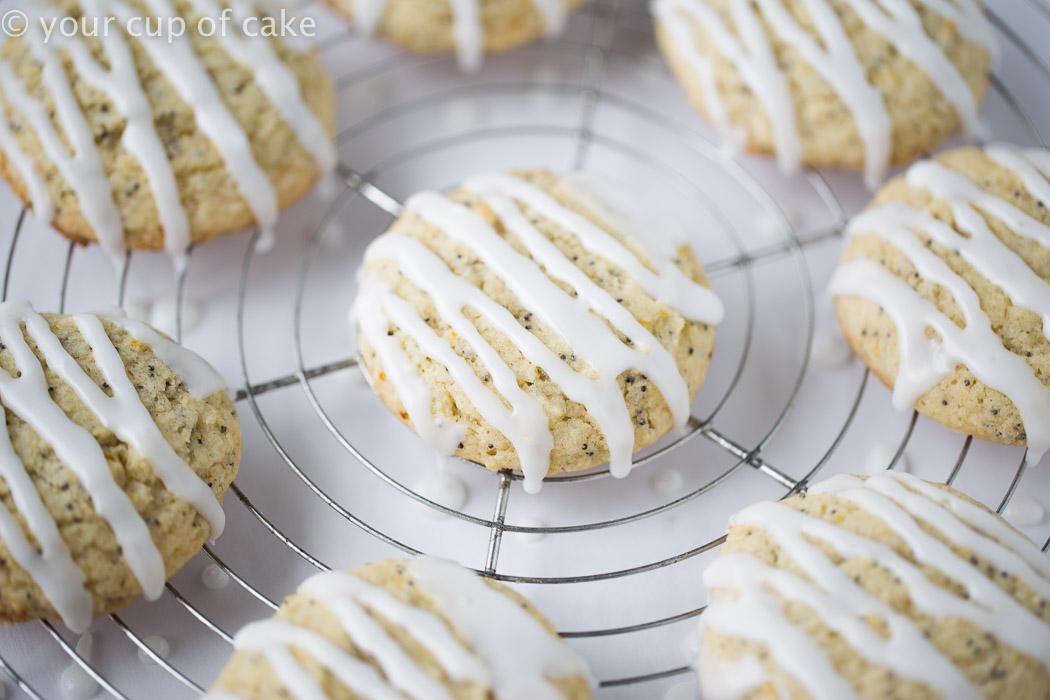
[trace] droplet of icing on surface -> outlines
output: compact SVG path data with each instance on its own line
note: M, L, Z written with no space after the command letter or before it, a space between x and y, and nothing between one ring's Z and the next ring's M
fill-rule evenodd
M654 490L663 497L672 497L678 495L681 491L684 484L684 478L679 470L669 467L661 469L654 474L651 480L651 484Z
M141 640L159 657L166 660L170 655L170 644L164 637L157 635L152 635ZM156 662L141 648L137 651L140 662L148 665Z
M323 230L320 245L321 249L327 251L335 250L342 247L349 237L348 222L344 222L338 215L326 223L324 232Z
M201 581L205 588L212 590L220 590L226 587L230 580L230 576L218 566L214 564L210 564L204 568L201 574Z
M472 99L458 99L447 103L442 107L441 112L442 121L444 125L453 129L467 129L474 128L481 124L485 116L485 110L479 101Z
M800 217L791 210L782 208L778 215L763 209L757 217L755 229L760 241L766 243L784 240L790 229L798 227Z
M315 188L315 196L322 201L327 202L336 199L346 187L346 184L340 179L338 175L331 173L320 178Z
M378 76L362 80L351 86L349 93L349 100L355 112L365 114L379 110L387 104L387 90L386 85Z
M178 318L177 317L178 302L175 296L167 296L156 300L152 305L149 314L149 324L172 338L176 336ZM181 319L181 329L183 334L189 333L198 326L203 315L203 308L200 303L185 297L182 302Z
M1042 522L1045 515L1045 508L1036 500L1026 495L1018 494L1012 498L1003 511L1002 516L1013 525L1022 528L1035 526Z
M814 333L810 359L813 364L824 369L838 369L850 364L854 356L852 349L837 328L818 326Z
M863 474L874 475L887 470L900 445L888 442L879 442L870 447L866 455ZM909 471L909 466L906 454L902 454L894 468L896 471L905 472Z
M273 229L268 228L260 230L259 234L255 241L254 250L256 254L264 255L272 251L276 244L276 235Z
M538 110L550 107L556 93L552 92L552 87L560 80L560 73L554 66L543 65L533 68L529 73L529 81L533 84L530 101L533 108Z
M468 490L466 484L459 478L442 469L430 471L414 485L414 489L418 494L434 502L453 510L460 510L466 504L468 497ZM421 504L427 513L437 517L443 517L444 514L424 504Z
M692 664L696 662L700 651L701 641L701 633L699 628L695 626L683 640L682 645L683 655L687 663Z
M126 298L122 308L123 312L130 318L143 322L149 322L150 314L150 306L148 302L142 299L136 298Z
M86 700L97 695L100 689L98 683L79 666L71 663L61 674L60 683L64 694L72 700Z
M60 679L60 684L65 695L73 700L86 700L98 694L100 688L96 680L89 675L79 664L73 662L63 670ZM75 651L90 665L94 642L92 633L86 631L78 640L75 646Z
M689 681L681 682L671 687L664 696L664 700L699 700L699 692L698 685L694 679Z
M523 543L534 544L544 539L548 533L538 532L513 532L514 536ZM520 519L516 524L523 527L531 527L536 528L543 527L547 527L548 523L541 519L531 516L527 516Z

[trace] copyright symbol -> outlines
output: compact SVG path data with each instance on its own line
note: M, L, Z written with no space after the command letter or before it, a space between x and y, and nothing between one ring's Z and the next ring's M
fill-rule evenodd
M0 31L11 37L18 37L23 35L27 31L29 24L28 17L23 11L17 10L10 10L4 14L0 20Z

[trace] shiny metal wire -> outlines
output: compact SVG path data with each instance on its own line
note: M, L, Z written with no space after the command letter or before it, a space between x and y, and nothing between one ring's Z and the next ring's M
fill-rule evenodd
M599 108L613 106L674 137L700 158L717 159L718 147L698 133L629 98L606 90L603 81L612 62L628 62L670 79L661 63L616 50L612 37L618 24L647 28L648 16L636 7L624 7L622 0L594 0L581 11L589 26L587 42L556 41L524 50L579 58L582 80L539 85L533 82L475 84L445 90L397 105L399 115L470 96L508 96L541 89L554 95L579 97L578 120L574 126L486 127L467 134L435 139L390 155L369 172L358 172L348 163L339 167L346 189L317 228L302 260L296 288L293 329L295 367L287 376L254 383L248 372L243 324L248 280L255 254L256 233L244 257L237 294L237 338L243 385L235 394L236 402L247 407L278 456L316 499L357 528L410 555L419 552L360 518L313 481L304 465L298 464L278 440L257 400L261 395L298 386L322 425L349 454L378 478L377 488L389 488L423 506L489 531L483 575L502 581L539 584L581 583L631 576L682 562L721 545L723 536L670 556L633 567L574 576L540 577L510 573L500 569L500 548L504 532L555 534L603 530L658 516L703 496L742 469L753 469L779 485L785 497L803 490L834 454L855 419L870 376L864 372L833 440L819 460L798 480L765 459L763 449L785 421L807 375L804 362L780 413L766 434L752 444L739 444L718 429L718 416L747 370L755 327L755 266L788 257L793 264L805 308L805 358L809 356L814 333L814 293L803 249L838 236L848 212L820 173L810 171L805 177L835 222L819 231L797 232L763 184L735 161L718 158L724 168L787 232L783 241L746 252L738 234L697 187L666 164L595 126ZM530 527L505 522L512 484L521 476L507 471L492 475L494 493L492 517L484 518L441 505L414 491L362 454L327 414L310 384L315 379L356 367L353 358L306 368L302 350L303 292L327 225L342 204L358 196L392 217L400 211L401 203L373 183L388 169L428 154L507 135L557 137L566 143L577 169L585 166L595 143L663 173L717 220L736 248L733 256L704 264L711 277L738 275L745 279L746 299L736 302L748 319L740 359L726 391L709 415L692 417L686 434L636 461L651 462L697 438L711 442L733 457L734 463L701 487L658 506L613 518L569 526ZM281 544L315 568L328 569L328 565L280 530L235 483L231 489L238 503ZM193 693L200 693L209 680L190 678L189 672L159 657L120 616L110 615L109 622L137 648ZM703 606L645 622L616 628L561 631L566 639L597 638L635 634L698 617ZM42 621L41 625L58 648L114 697L126 698L114 682L82 657L54 624ZM990 19L1005 41L1018 50L1050 88L1050 64L989 7ZM403 54L337 79L340 90L407 65L421 65L441 59ZM169 582L166 593L208 634L232 644L231 635ZM1032 142L1045 145L1044 137L1003 79L993 76L992 87L1025 128ZM278 605L206 546L203 553L241 589L268 609ZM603 688L649 683L690 672L687 665L600 681ZM5 300L26 214L23 209L10 235L0 293ZM392 114L382 111L350 126L339 135L340 144L362 137ZM42 698L27 679L0 655L0 671L29 698ZM77 247L69 244L56 308L64 311L70 271ZM176 276L176 336L180 338L187 266ZM560 484L608 477L607 469L546 479L550 489ZM965 437L945 482L954 484L970 452L972 438ZM1018 466L997 510L1003 511L1028 468L1027 454ZM912 437L918 413L913 413L888 467L895 467ZM133 255L129 257L117 283L116 299L121 303ZM330 50L353 38L343 33L323 41L321 51ZM1050 20L1050 7L1041 0L1020 0Z

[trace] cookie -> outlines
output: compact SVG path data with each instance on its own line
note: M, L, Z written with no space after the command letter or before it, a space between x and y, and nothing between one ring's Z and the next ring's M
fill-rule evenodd
M0 171L36 216L79 244L98 242L114 259L123 260L126 249L164 249L177 257L185 254L189 246L254 225L272 232L279 211L307 193L317 180L334 167L334 89L315 52L290 42L242 34L239 28L253 6L235 2L233 15L222 25L220 0L48 0L21 5L30 22L24 36L9 38L0 48L0 106L5 120L0 131ZM80 20L80 35L69 37L54 29L48 38L43 27L71 18ZM161 35L138 39L124 32L125 26L140 34L146 18Z
M888 7L865 0L759 0L755 3L732 0L653 0L658 43L691 100L730 141L755 153L775 154L783 171L792 172L802 164L863 170L869 187L877 187L891 164L905 163L928 152L961 127L972 135L987 88L990 68L996 57L995 39L978 1L904 0Z
M152 601L163 592L164 583L210 539L220 536L224 525L221 497L237 472L241 447L239 422L221 378L206 362L145 325L122 316L37 314L26 302L0 303L0 397L8 428L0 433L0 619L8 624L37 618L61 620L75 632L83 632L95 616L122 609L140 592Z
M310 578L285 600L272 619L248 625L235 636L235 653L206 698L214 700L261 700L278 697L347 699L363 697L393 700L403 698L463 700L534 698L585 700L592 697L589 669L529 601L504 586L484 579L450 561L426 557L402 561L383 560L346 572L326 572Z
M493 469L521 470L527 492L537 492L545 474L587 469L609 460L612 475L623 477L630 471L632 454L688 420L690 402L702 383L714 346L715 326L723 317L722 303L709 288L701 265L676 226L622 187L589 175L554 176L543 171L512 174L496 173L472 177L448 196L433 192L418 193L407 202L404 214L367 249L353 314L358 323L360 355L373 386L387 406L442 454L454 454Z
M898 410L914 409L953 430L984 439L1012 445L1027 445L1032 463L1050 447L1050 210L1050 151L995 144L982 149L965 147L916 164L878 192L871 206L848 225L846 251L830 285L844 335L867 366L893 391L893 403Z
M480 68L485 51L505 51L530 42L542 36L554 37L564 30L568 13L581 4L581 0L325 0L328 4L347 15L359 31L368 35L377 34L415 52L444 52L455 51L461 70L470 71Z
M698 666L703 697L725 699L790 697L796 699L843 698L931 698L1046 699L1050 691L1050 562L1032 542L982 505L947 486L926 482L904 473L886 472L869 478L841 475L810 487L807 494L751 506L731 517L728 539L703 576L711 600L700 621L702 635Z

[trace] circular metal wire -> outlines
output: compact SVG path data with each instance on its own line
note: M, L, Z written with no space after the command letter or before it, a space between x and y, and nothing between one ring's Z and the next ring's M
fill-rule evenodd
M668 557L635 566L580 575L542 577L510 574L499 569L500 546L504 532L552 535L610 529L664 514L707 494L747 466L773 480L787 497L804 489L833 456L856 418L870 374L863 372L848 411L823 454L801 478L794 479L766 460L763 451L788 417L805 380L814 333L814 292L803 248L839 235L847 210L822 175L811 171L805 177L834 222L821 232L798 233L764 184L737 161L725 159L718 146L696 131L603 85L611 64L624 64L669 78L663 63L613 48L613 30L621 24L648 31L648 15L614 0L593 0L582 12L591 25L587 42L556 41L523 50L535 55L573 56L583 63L580 83L502 82L451 88L408 101L359 121L338 134L341 147L365 137L389 118L438 107L466 97L510 98L530 90L579 99L578 123L569 126L489 127L459 135L432 139L387 156L367 172L358 172L345 162L339 170L347 186L316 229L301 262L295 290L292 334L295 366L287 376L254 385L249 374L244 331L244 312L258 232L246 249L237 290L237 344L243 383L235 398L245 403L275 452L311 495L347 522L387 544L411 555L420 552L362 519L325 491L309 474L309 465L299 464L277 438L257 400L260 395L298 385L321 424L351 457L377 477L376 488L387 488L437 512L489 531L484 567L479 573L502 581L538 584L584 583L631 576L673 565L720 546L723 536ZM591 522L557 526L529 526L505 522L512 483L521 478L512 472L493 473L494 509L490 519L435 503L391 475L382 466L363 454L332 420L312 386L312 379L355 369L352 358L316 367L305 367L302 346L304 296L312 265L317 261L326 229L342 207L361 198L391 216L400 212L400 202L375 184L388 171L428 155L495 138L557 137L572 151L575 166L582 169L594 147L609 149L661 175L714 220L734 251L733 256L704 264L712 278L739 275L745 281L745 298L732 300L746 320L739 361L727 388L706 417L693 416L685 434L636 460L636 465L654 461L700 437L730 454L733 464L691 492L654 507ZM804 305L803 360L782 407L761 438L742 445L718 429L715 422L749 367L756 322L755 265L789 256ZM673 137L698 157L717 164L781 227L784 240L747 252L736 229L696 184L666 163L604 131L595 121L600 109L620 110ZM448 59L400 54L336 79L340 91L408 67L418 68ZM160 657L123 618L110 614L109 621L140 651L193 693L200 693L209 680L191 678L188 671ZM291 552L319 570L329 566L288 535L257 508L236 483L230 489L248 514ZM635 634L696 618L703 606L653 620L611 628L561 632L567 639L600 638ZM63 653L115 698L127 697L48 622L39 623ZM992 24L1050 86L1050 65L989 7ZM169 583L167 595L209 634L231 645L232 635ZM1042 134L1003 80L993 75L991 88L1008 106L1033 143L1045 144ZM267 610L278 604L225 562L209 545L203 554ZM691 671L687 665L601 681L600 686L609 688L658 681ZM27 211L22 210L12 231L0 291L5 300ZM181 339L186 282L192 256L176 273L176 339ZM28 698L43 697L1 654L0 669ZM56 308L65 310L69 278L77 247L68 245ZM546 487L608 477L608 469L548 478ZM1001 513L1017 489L1029 465L1026 452L997 508ZM911 440L918 414L913 412L888 467L895 468ZM970 452L972 438L966 436L945 482L954 484ZM117 271L117 302L123 302L133 255ZM340 33L321 43L323 53L355 39ZM1038 0L1021 0L1049 19L1050 9Z

